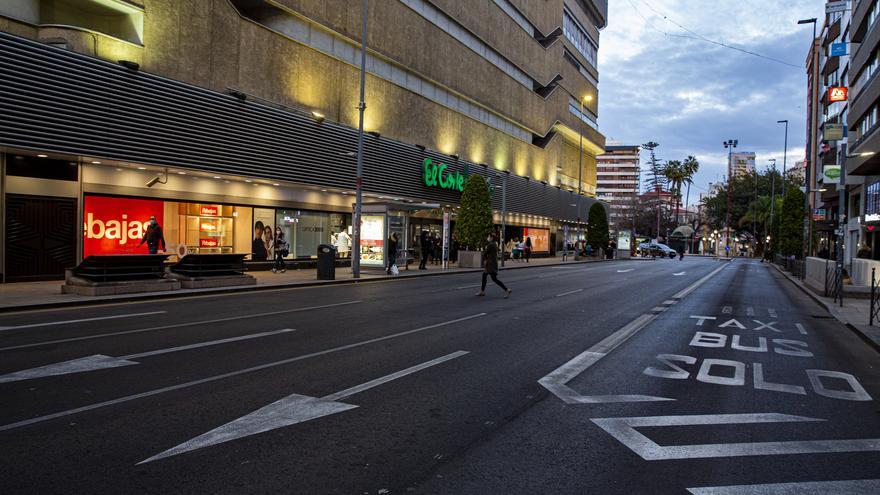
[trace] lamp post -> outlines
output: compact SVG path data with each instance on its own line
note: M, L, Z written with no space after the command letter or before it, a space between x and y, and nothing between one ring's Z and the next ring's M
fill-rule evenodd
M509 171L504 170L503 173L501 186L495 186L496 189L500 188L502 192L502 224L500 236L500 240L501 244L500 248L501 254L501 266L505 267L505 253L504 249L506 225L506 186L509 175Z
M813 159L812 147L813 137L813 115L816 110L818 96L817 91L812 91L812 87L808 87L810 100L810 112L808 116L807 127L808 128L806 145L807 157L804 176L805 190L804 209L805 211L804 222L803 256L805 260L811 249L811 224L810 219L812 214L810 200L810 192L811 181L810 176ZM798 25L808 24L812 24L813 28L811 42L810 57L814 58L814 51L816 39L817 19L815 18L798 20ZM811 63L811 70L816 73L815 63ZM814 88L817 83L815 76L811 81Z
M366 108L365 99L366 46L368 6L368 0L363 0L362 9L362 33L360 79L359 120L356 167L356 188L355 209L352 222L353 226L352 275L357 280L360 276L360 260L361 248L360 244L361 230L362 188L363 162L364 120L364 112Z
M784 152L783 153L783 162L781 178L782 186L782 195L784 198L785 192L785 178L787 155L787 148L788 126L788 120L780 120L776 122L785 124Z
M738 140L728 140L723 142L724 147L728 150L728 174L727 197L726 228L725 248L727 256L730 257L730 228L731 216L732 194L732 155L733 149L737 147L738 143Z
M775 202L775 159L768 159L771 163L771 203L769 224L767 240L768 240L768 244L767 249L769 250L771 247L770 242L773 231L774 212Z
M577 208L578 238L580 238L581 228L581 206L582 184L582 175L583 169L582 165L583 153L583 131L584 101L588 102L592 101L592 95L586 95L580 99L579 130L579 149L578 172L578 189Z

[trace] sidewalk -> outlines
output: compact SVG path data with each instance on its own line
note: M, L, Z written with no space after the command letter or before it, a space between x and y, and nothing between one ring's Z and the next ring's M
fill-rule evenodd
M336 267L336 280L316 280L316 269L290 270L284 273L273 273L269 271L254 271L246 273L256 278L256 285L226 287L210 289L183 289L172 291L104 296L84 296L61 293L62 281L24 282L0 284L0 312L41 308L71 306L113 302L125 302L137 300L260 290L267 290L290 287L304 287L358 282L352 277L350 267ZM481 270L454 267L444 270L438 265L428 265L426 270L418 270L418 264L410 264L410 270L400 267L400 277L389 277L382 269L362 267L360 281L367 281L473 272ZM568 261L563 262L561 257L533 258L529 263L506 260L504 270L567 264L578 264L605 260L573 261L571 256Z
M844 298L843 307L829 298L816 293L795 277L784 271L777 264L772 264L783 276L796 285L839 321L855 332L880 352L880 322L875 322L875 326L869 326L870 300L866 299Z

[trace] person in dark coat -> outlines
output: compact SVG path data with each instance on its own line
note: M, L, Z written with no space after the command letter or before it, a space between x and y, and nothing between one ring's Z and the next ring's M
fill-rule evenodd
M166 245L161 227L156 220L155 216L151 216L149 224L138 247L146 243L150 254L157 254L160 246L163 251L166 249Z
M482 274L482 283L480 292L475 295L480 296L484 296L488 276L492 278L493 282L506 292L504 298L508 298L512 291L508 288L497 278L499 250L495 234L490 233L487 239L488 243L485 250L483 264L484 270Z
M387 254L386 273L391 274L392 266L396 264L397 259L397 255L399 243L399 239L398 235L395 231L389 238L387 248Z
M525 260L527 263L529 262L532 249L532 242L530 237L526 237L524 244L524 252Z
M420 254L420 261L419 270L427 270L426 265L431 249L431 245L430 240L428 236L428 232L423 230L420 235L419 241L421 253Z
M434 235L433 238L433 264L442 264L442 239L438 236Z
M456 234L453 233L452 236L450 253L449 254L450 261L453 263L457 263L458 257L458 251L460 248L460 244L457 238Z

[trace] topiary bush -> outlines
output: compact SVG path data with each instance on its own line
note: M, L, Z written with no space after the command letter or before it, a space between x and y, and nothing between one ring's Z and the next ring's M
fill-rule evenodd
M479 250L485 247L487 235L492 231L494 227L491 203L491 196L487 183L482 176L475 174L470 174L466 180L461 197L461 205L456 224L458 238L462 245L472 250Z

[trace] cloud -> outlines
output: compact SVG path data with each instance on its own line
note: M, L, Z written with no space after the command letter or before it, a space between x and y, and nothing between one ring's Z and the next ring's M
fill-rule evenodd
M739 140L738 150L756 152L758 167L766 166L768 158L777 158L777 166L781 167L785 132L778 120L789 119L788 166L803 158L805 146L806 81L805 70L777 63L706 42L680 36L702 36L803 67L811 33L811 26L797 25L797 20L806 17L821 17L825 5L821 0L803 0L796 2L768 2L761 0L617 0L609 3L609 26L602 31L599 55L600 87L600 129L608 138L627 144L639 144L651 140L661 143L656 155L663 159L680 159L693 154L701 161L701 170L695 178L695 188L699 191L726 175L727 155L721 143L729 138ZM669 19L693 31L688 32L676 26Z

